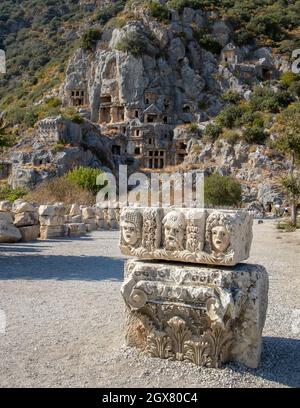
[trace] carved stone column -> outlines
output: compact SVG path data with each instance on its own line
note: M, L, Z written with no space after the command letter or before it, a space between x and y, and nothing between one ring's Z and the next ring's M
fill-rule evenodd
M232 267L191 265L179 263L153 262L131 260L126 263L125 280L121 290L126 306L125 336L127 345L136 347L151 356L160 358L192 362L200 366L218 367L224 362L237 361L255 369L259 364L261 352L262 332L266 316L268 293L268 276L265 268L259 265L241 264Z

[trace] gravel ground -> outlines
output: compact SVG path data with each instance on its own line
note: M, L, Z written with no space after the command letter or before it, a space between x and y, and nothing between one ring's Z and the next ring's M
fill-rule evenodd
M84 238L72 240L44 241L28 244L0 245L0 310L6 314L7 323L5 335L0 333L0 387L7 387L181 387L300 387L300 231L293 233L280 233L269 221L259 226L255 222L251 261L265 265L270 275L269 307L264 333L264 350L260 368L254 370L245 368L238 364L230 364L221 370L199 368L191 364L154 359L143 356L136 351L125 347L122 334L123 314L123 302L119 292L123 275L124 258L118 250L118 232L95 232ZM298 315L298 325L291 325Z

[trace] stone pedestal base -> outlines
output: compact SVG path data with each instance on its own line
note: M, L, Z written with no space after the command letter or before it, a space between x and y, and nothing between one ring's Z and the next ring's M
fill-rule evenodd
M211 267L186 265L171 263L146 262L131 260L126 263L125 280L121 290L126 304L125 336L127 345L136 347L153 357L191 362L200 366L219 367L224 362L237 361L251 368L255 368L259 365L261 352L262 332L266 316L268 293L268 275L264 267L258 265L240 264L234 267Z

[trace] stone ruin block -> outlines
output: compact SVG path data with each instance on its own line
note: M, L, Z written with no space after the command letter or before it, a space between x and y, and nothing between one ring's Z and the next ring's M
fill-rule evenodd
M64 217L66 212L66 209L64 205L60 203L52 205L41 205L39 208L39 215L41 216L45 216L49 217L58 216Z
M60 226L65 224L65 217L63 216L41 216L39 217L40 225L43 226Z
M232 266L248 258L252 241L252 229L253 219L248 213L241 211L218 210L187 208L178 209L152 208L126 208L122 209L120 220L121 231L120 248L123 254L133 256L147 260L164 260L194 263Z
M43 240L50 239L61 238L65 236L65 225L59 225L49 226L41 225L40 230L40 238Z
M21 234L22 238L22 242L29 242L34 241L38 239L40 235L40 226L38 225L28 225L30 226L26 226L20 227L18 228Z
M83 223L69 223L64 226L65 234L65 236L72 237L79 237L86 234L86 225Z
M252 368L259 366L262 344L262 332L265 322L268 297L268 276L264 267L258 265L240 264L234 267L210 267L169 263L145 262L131 259L125 266L125 280L121 290L126 306L125 337L127 346L136 347L150 356L165 359L188 361L200 366L219 368L224 362L235 361Z
M14 223L16 227L21 227L34 226L39 224L39 216L37 211L33 212L30 212L16 213L14 219Z
M13 243L17 242L21 240L21 234L18 228L13 224L13 220L12 215L9 211L0 211L0 243ZM4 204L0 206L2 209L7 208L9 208Z

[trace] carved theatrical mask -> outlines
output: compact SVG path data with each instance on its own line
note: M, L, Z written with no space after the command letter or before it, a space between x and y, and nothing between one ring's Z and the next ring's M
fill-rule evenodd
M122 236L124 243L130 246L136 246L141 243L140 242L141 237L142 219L141 215L139 213L131 211L128 211L124 213L121 222Z
M125 221L122 224L123 238L126 244L131 245L133 245L132 246L136 244L138 240L138 233L135 225L132 223Z
M172 251L179 251L184 250L185 244L185 239L186 221L184 216L181 212L172 211L166 215L163 221L165 238L165 245L167 250Z
M222 253L225 253L229 246L230 242L230 237L228 232L225 226L217 226L213 228L212 229L212 246L214 251Z
M218 212L214 212L208 217L206 225L206 237L208 248L216 257L222 256L226 256L230 252L231 248L231 238L230 234L232 233L232 220L229 214Z

